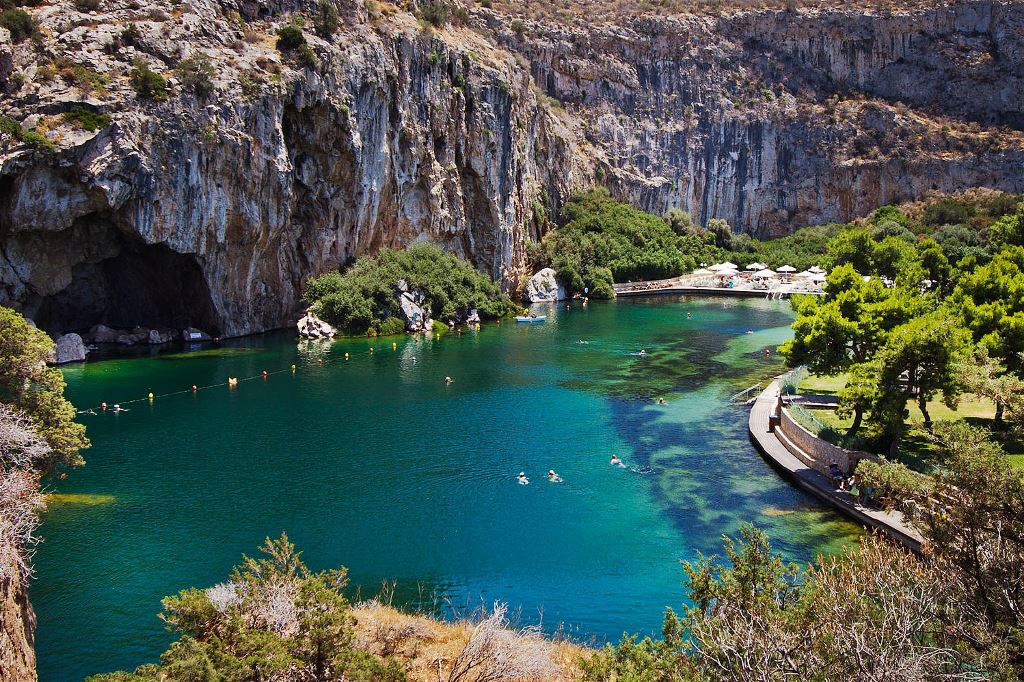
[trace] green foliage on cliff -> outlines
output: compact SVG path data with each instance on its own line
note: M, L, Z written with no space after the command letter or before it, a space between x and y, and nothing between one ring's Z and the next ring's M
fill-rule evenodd
M604 189L579 193L567 202L560 214L560 224L530 255L536 267L553 267L569 293L582 293L586 287L593 298L609 298L613 295L611 284L617 282L671 278L691 270L700 262L708 259L718 251L698 235L676 233L663 219L614 200Z
M0 306L0 401L16 406L31 418L38 434L45 440L52 450L46 461L38 463L43 470L51 470L60 466L76 466L84 463L79 451L89 446L84 426L75 422L76 409L63 395L65 384L62 372L45 364L54 347L52 340L43 332L29 325L21 315L13 310Z
M12 42L18 43L34 35L38 29L38 24L34 18L24 10L18 8L14 8L0 12L0 27L6 28L10 32Z
M192 91L197 97L204 98L212 95L215 89L213 80L216 74L209 57L200 52L180 61L174 70L183 88Z
M270 680L274 679L345 680L352 682L401 682L407 678L400 664L390 659L381 659L353 647L353 620L343 590L347 583L346 569L313 573L284 534L278 540L267 539L261 550L265 558L243 557L243 562L233 570L229 581L204 590L190 588L163 600L164 612L161 617L179 637L161 657L160 664L145 665L132 672L119 672L89 677L89 682L149 682L157 680Z
M476 308L482 318L502 318L515 313L519 309L502 292L499 285L475 269L468 263L429 243L419 243L402 250L383 249L376 257L363 257L344 272L331 272L309 280L304 298L321 318L351 334L383 333L396 330L397 324L388 320L399 317L400 311L395 290L400 280L405 280L409 291L422 291L433 318L444 321L464 319L470 310Z
M152 70L142 58L136 58L133 63L133 67L129 74L132 85L138 95L143 98L158 101L165 101L169 95L169 87L165 78L160 74Z
M83 107L75 107L62 115L63 121L87 131L94 132L111 124L111 118L108 114L97 113Z

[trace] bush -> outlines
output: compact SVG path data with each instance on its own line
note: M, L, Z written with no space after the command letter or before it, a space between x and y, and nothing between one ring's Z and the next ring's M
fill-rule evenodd
M299 63L308 68L315 68L317 64L317 58L315 53L308 44L304 44L297 49Z
M440 28L446 25L450 18L452 10L450 5L442 0L432 1L421 3L418 14L419 18L427 22L436 27Z
M39 25L34 18L25 11L19 8L15 8L0 12L0 27L6 28L10 32L12 42L19 43L35 34Z
M32 148L41 150L52 151L56 148L53 142L44 135L35 130L27 130L23 132L22 139L23 143Z
M971 204L951 198L946 198L927 207L921 220L925 225L936 226L951 224L965 224L976 214L976 208Z
M905 500L918 498L924 495L929 484L928 479L914 472L901 463L882 461L861 460L856 469L857 484L859 489L871 488L871 497L886 509L898 509Z
M231 572L229 580L204 590L191 588L163 600L163 619L178 638L160 658L160 665L144 665L132 673L120 672L89 677L89 682L141 682L151 680L247 680L298 679L349 680L353 682L400 682L407 679L403 669L394 659L381 659L353 647L353 619L343 591L348 581L346 569L314 572L305 566L299 553L284 534L277 540L267 540L261 549L265 557L247 557Z
M197 97L204 98L212 94L215 89L213 81L215 71L207 55L198 53L182 61L173 69L183 87L193 92Z
M484 319L506 317L520 310L501 291L498 285L467 263L431 244L419 243L402 250L384 249L377 257L360 259L344 273L332 272L310 279L304 296L320 317L351 334L364 334L371 330L377 333L392 333L398 326L390 320L398 317L399 311L394 292L397 283L404 278L410 290L422 291L433 318L444 320L464 318L474 307Z
M133 88L140 97L157 101L165 101L169 95L169 87L164 77L151 69L145 61L140 58L136 58L130 73L130 78Z
M10 137L17 141L21 140L23 136L23 130L20 124L14 119L7 116L0 116L0 135L2 135Z
M100 9L101 4L100 0L75 0L74 4L77 9L82 12L96 11Z
M676 234L662 218L635 209L613 200L606 190L594 190L576 195L563 207L560 218L561 226L549 233L534 254L538 266L552 266L570 293L582 293L586 287L592 297L611 297L611 282L646 279L661 279L676 276L693 269L699 261L713 256L716 251L697 236Z
M314 21L314 26L317 33L324 38L330 38L336 32L339 25L339 14L333 0L320 0L317 4L317 11Z
M281 51L295 49L306 44L306 40L302 31L298 26L292 25L282 26L278 31L278 37L276 45L277 49Z
M62 120L66 123L70 124L87 131L94 132L111 124L111 118L108 114L97 113L82 107L76 107L62 115Z
M379 331L379 335L382 336L398 335L405 333L405 324L403 320L397 317L389 317L382 321Z

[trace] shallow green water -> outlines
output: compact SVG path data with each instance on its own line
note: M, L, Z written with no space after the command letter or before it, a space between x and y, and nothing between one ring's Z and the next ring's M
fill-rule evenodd
M83 417L93 442L86 466L61 483L45 517L32 595L38 616L37 647L41 680L68 680L155 660L170 640L156 616L162 595L222 581L243 552L253 552L265 536L286 531L315 569L345 564L363 596L375 593L383 579L398 581L397 602L439 603L450 612L501 599L521 609L522 620L565 629L583 640L616 638L624 631L657 632L665 606L678 606L684 598L679 560L718 551L722 537L749 519L764 527L785 556L802 562L847 543L860 532L785 483L764 463L746 438L746 409L727 405L728 395L781 369L760 352L788 337L788 304L758 300L654 298L548 309L547 323L525 326L510 323L437 339L342 340L330 345L297 342L287 334L268 335L213 349L97 361L66 370L70 396L80 407L178 391L186 393L129 404L127 412ZM294 362L298 369L193 394L186 389L287 368ZM543 475L553 467L566 481L554 486ZM612 452L621 454L629 468L610 467ZM532 479L528 487L515 483L521 469Z

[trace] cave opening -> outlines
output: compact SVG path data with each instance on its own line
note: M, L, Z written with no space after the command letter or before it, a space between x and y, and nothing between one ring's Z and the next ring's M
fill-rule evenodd
M71 284L59 293L42 298L34 314L35 323L50 333L87 330L98 323L114 328L130 329L136 327L181 329L195 327L217 337L221 332L220 321L200 266L193 255L179 253L162 244L148 244L123 238L123 244L117 255L94 263L81 263L73 267Z

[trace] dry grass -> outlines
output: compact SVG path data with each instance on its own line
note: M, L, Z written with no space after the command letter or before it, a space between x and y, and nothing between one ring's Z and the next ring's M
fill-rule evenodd
M360 648L382 656L393 656L403 663L410 679L416 682L435 682L439 679L447 680L453 664L469 643L479 621L459 621L451 623L420 615L410 615L375 601L368 601L355 605L352 612L356 619L356 644ZM529 647L533 654L546 655L553 665L551 674L541 677L530 677L531 682L563 682L583 679L578 662L589 653L586 648L566 642L559 642L533 637L509 630L521 646ZM479 679L474 674L469 680Z

